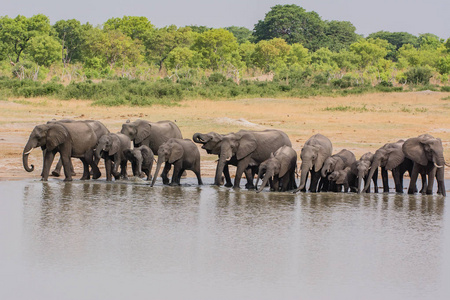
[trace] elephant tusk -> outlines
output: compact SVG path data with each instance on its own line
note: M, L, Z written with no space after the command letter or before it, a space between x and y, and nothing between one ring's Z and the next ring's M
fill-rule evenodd
M225 160L228 162L231 160L231 157L230 157Z
M32 149L25 153L23 154L26 155L27 155L31 153L34 149L33 147Z
M435 167L439 168L443 168L445 166L440 166L435 163L434 162Z

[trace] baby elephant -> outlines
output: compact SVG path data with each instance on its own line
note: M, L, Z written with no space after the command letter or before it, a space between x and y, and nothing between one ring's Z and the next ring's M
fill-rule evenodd
M172 178L170 185L180 185L180 178L185 170L190 170L194 172L197 178L199 186L203 184L200 173L200 154L198 149L194 142L188 139L171 138L161 145L158 150L158 157L156 169L151 186L153 186L158 175L162 163L165 162L163 174L167 174L173 164L174 168ZM167 177L163 179L163 184L169 184Z
M112 181L112 174L116 180L121 177L127 180L127 174L126 169L127 165L127 161L124 154L125 150L130 148L131 144L131 141L129 137L123 134L119 133L109 133L102 136L99 140L96 147L95 156L98 158L104 157L107 181ZM119 164L121 168L121 172L119 174L118 170Z
M333 183L334 183L334 191L337 192L342 192L342 187L344 187L343 193L344 192L348 192L350 188L354 189L355 181L354 183L355 179L353 175L352 177L351 169L350 167L346 167L346 168L342 170L334 171L328 176L328 180Z
M151 180L151 171L154 159L154 155L151 149L145 145L132 149L128 149L124 151L126 159L131 162L132 166L133 176L142 177L142 171L147 175L147 180Z
M297 163L297 152L291 147L286 145L281 147L274 153L271 154L271 157L260 164L256 184L256 188L258 183L259 179L264 179L261 185L257 191L258 193L262 191L269 180L270 184L271 190L276 191L283 191L292 190L297 188L295 180L295 176Z

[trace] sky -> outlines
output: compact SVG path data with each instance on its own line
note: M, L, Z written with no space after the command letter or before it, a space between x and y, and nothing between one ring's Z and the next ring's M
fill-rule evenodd
M8 16L13 18L20 14L29 17L41 13L49 17L52 24L59 20L76 19L84 23L88 22L94 25L100 25L110 18L128 16L145 16L157 27L162 27L173 24L178 26L195 25L201 25L217 28L231 26L243 26L252 30L254 26L258 21L263 19L270 8L278 4L295 4L302 7L308 11L315 11L325 20L350 21L356 28L356 32L364 36L381 30L395 32L405 31L415 35L426 33L432 33L442 38L446 39L450 37L450 0L315 0L293 1L269 0L80 0L72 1L50 0L3 0L0 9L0 16Z

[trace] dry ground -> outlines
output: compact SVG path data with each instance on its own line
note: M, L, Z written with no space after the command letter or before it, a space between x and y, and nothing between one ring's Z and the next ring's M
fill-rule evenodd
M176 122L185 137L190 138L196 132L205 133L211 131L226 133L243 129L262 130L266 128L276 128L285 131L290 137L295 150L299 152L305 141L312 135L319 132L329 137L333 144L335 153L344 148L353 151L358 158L364 153L369 151L373 152L384 144L426 133L442 139L445 151L445 157L450 158L450 100L446 100L450 93L425 92L374 94L333 98L329 97L314 97L306 99L248 99L224 101L186 101L175 107L91 107L91 101L73 100L69 101L42 99L12 99L0 102L0 180L6 180L28 178L39 178L42 161L41 150L34 151L30 156L30 162L38 168L32 173L28 173L22 168L21 154L28 137L34 126L55 118L92 119L100 120L113 132L120 131L121 125L128 119L133 120L141 118L153 121L168 119ZM205 178L214 176L215 162L216 157L207 155L205 151L200 149L202 157L202 174ZM77 172L81 173L81 165L76 163ZM450 175L449 167L446 172Z

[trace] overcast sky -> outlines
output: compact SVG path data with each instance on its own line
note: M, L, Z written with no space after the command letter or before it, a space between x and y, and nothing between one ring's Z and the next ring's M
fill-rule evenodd
M135 16L146 16L157 28L173 24L178 26L195 25L203 25L216 28L230 26L242 26L252 29L258 20L262 20L271 7L278 4L295 4L304 8L308 11L315 11L325 20L337 20L350 21L357 28L357 33L365 35L382 30L395 32L404 31L417 35L423 33L432 33L442 38L446 39L450 37L450 0L315 0L293 1L269 0L78 0L74 1L54 0L3 0L0 9L0 16L15 17L19 14L29 17L36 14L41 13L49 17L52 24L59 20L76 19L83 23L88 22L94 25L102 24L111 17Z

